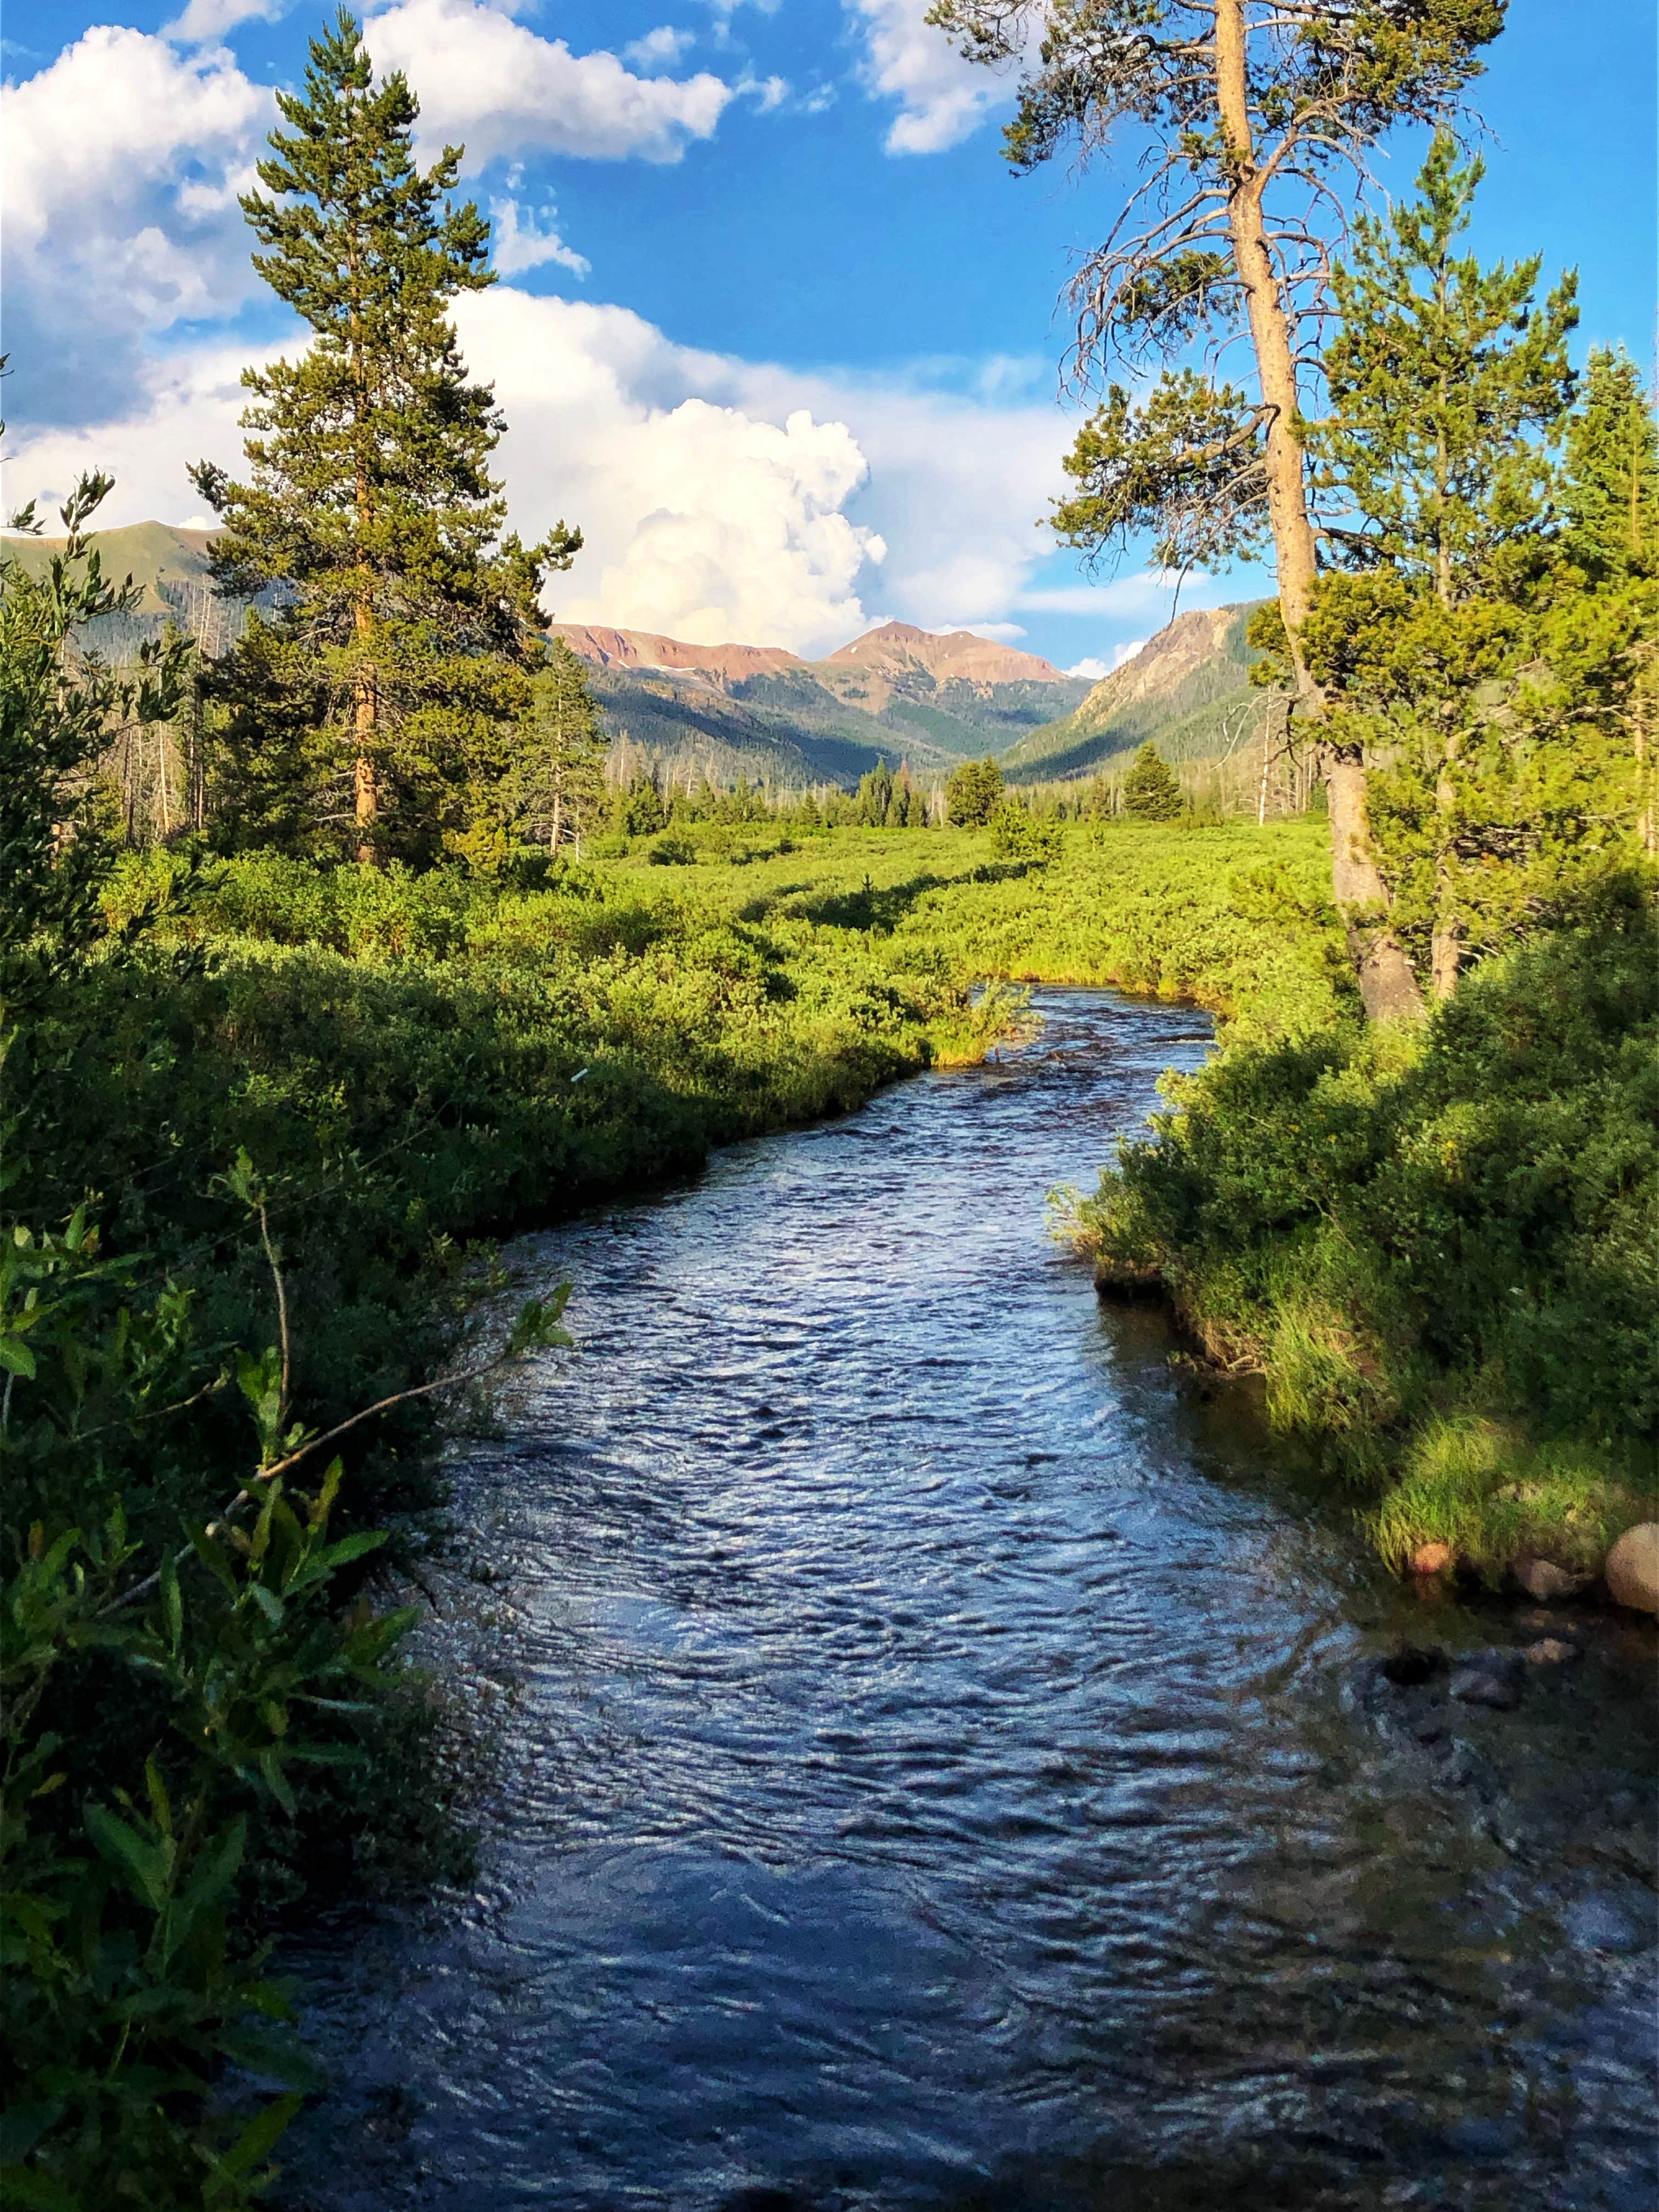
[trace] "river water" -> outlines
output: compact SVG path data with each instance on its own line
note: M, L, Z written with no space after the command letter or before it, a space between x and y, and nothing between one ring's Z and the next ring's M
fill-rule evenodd
M1365 1662L1407 1638L1459 1650L1535 1634L1498 1601L1425 1603L1376 1568L1341 1502L1299 1477L1261 1434L1244 1389L1205 1383L1152 1312L1102 1308L1084 1271L1044 1236L1047 1187L1084 1184L1152 1103L1157 1073L1203 1058L1204 1018L1103 993L1040 992L1042 1036L993 1066L915 1080L845 1120L731 1149L690 1185L516 1247L533 1280L570 1279L580 1356L547 1356L503 1395L503 1437L459 1446L453 1472L469 1581L459 1578L425 1655L487 1715L495 1745L475 1894L341 1926L301 1961L314 2026L340 2087L295 2130L284 2199L311 2211L559 2212L1164 2212L1180 2207L1640 2208L1659 2202L1654 2144L1653 1638L1644 1624L1591 1621L1580 1663L1535 1669L1510 1714L1381 1692Z

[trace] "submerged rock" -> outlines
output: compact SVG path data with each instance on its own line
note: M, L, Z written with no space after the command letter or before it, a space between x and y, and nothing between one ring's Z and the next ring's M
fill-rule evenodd
M1502 1711L1513 1710L1521 1701L1526 1662L1517 1652L1489 1650L1471 1655L1454 1670L1449 1687L1449 1696L1460 1702Z
M1590 1576L1565 1569L1551 1560L1524 1554L1514 1561L1511 1571L1522 1589L1539 1601L1549 1601L1577 1595L1589 1584Z
M1640 1611L1659 1613L1659 1522L1646 1522L1626 1530L1608 1553L1604 1571L1609 1591L1617 1603Z
M1523 1647L1522 1656L1531 1665L1540 1665L1570 1663L1582 1657L1581 1649L1576 1642L1559 1637L1546 1637Z

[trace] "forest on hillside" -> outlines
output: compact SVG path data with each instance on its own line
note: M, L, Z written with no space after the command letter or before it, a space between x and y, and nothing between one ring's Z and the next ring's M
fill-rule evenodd
M1076 277L1072 304L1104 392L1075 436L1054 531L1089 560L1147 544L1170 570L1270 555L1278 586L1226 648L1249 683L1251 745L1224 789L1137 736L1106 774L1038 780L1085 731L921 773L882 757L836 790L618 775L591 670L550 629L544 593L582 550L578 520L524 544L493 463L506 424L460 354L451 305L493 282L489 222L458 190L459 152L416 159L416 93L346 13L320 33L244 205L264 280L310 330L303 352L247 371L243 467L195 462L216 605L247 610L233 641L184 604L118 657L87 646L137 605L99 550L105 476L77 486L49 559L0 558L0 1128L7 2113L0 2185L21 2205L235 2208L274 2186L276 2145L319 2078L271 1955L280 1938L340 1898L403 1895L468 1872L465 1771L439 1693L399 1656L443 1534L441 1424L511 1364L564 1344L564 1291L519 1300L500 1261L504 1236L696 1170L714 1146L848 1110L908 1075L971 1063L1029 1033L1026 986L1106 983L1213 1010L1222 1043L1061 1224L1109 1291L1163 1294L1216 1367L1251 1375L1391 1565L1499 1579L1523 1555L1583 1579L1655 1509L1659 836L1659 432L1638 366L1615 349L1575 355L1575 277L1467 249L1484 169L1458 120L1503 11L1477 0L1291 8L1276 30L1236 2L1037 9L942 0L932 20L984 60L1026 58L1007 154L1018 171L1099 150L1127 117L1150 146L1143 195ZM1385 133L1415 127L1427 147L1410 191L1367 206L1358 173Z

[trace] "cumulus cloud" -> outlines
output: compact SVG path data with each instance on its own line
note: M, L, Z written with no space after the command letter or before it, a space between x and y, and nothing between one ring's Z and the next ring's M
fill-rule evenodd
M372 18L365 35L378 70L402 69L422 99L420 139L428 154L442 143L465 143L470 171L495 160L530 154L673 162L680 159L689 141L711 137L734 88L707 71L683 79L635 74L609 51L575 55L562 40L546 40L480 0L395 0Z
M632 41L623 48L623 57L641 69L673 67L696 42L696 34L693 31L661 25Z
M38 421L111 410L137 374L145 332L177 323L232 314L255 287L237 195L252 182L252 161L275 112L270 91L252 82L222 50L185 57L164 40L123 26L95 26L39 73L7 90L6 343L17 373L14 407Z
M556 227L557 208L549 201L538 210L527 210L516 198L491 198L489 204L494 261L498 272L508 276L550 264L564 266L582 277L591 271L590 261L566 243Z
M969 136L990 112L1010 100L1013 87L1007 74L964 59L945 33L925 21L930 0L842 0L865 52L861 74L867 90L878 97L897 100L901 106L885 140L888 153L926 155L942 151Z
M573 573L555 581L557 611L565 618L656 630L700 642L777 643L809 653L832 647L870 625L873 594L890 614L926 627L1017 633L1019 594L1047 550L1033 524L1057 475L1064 429L1052 407L1003 408L896 381L812 376L678 345L628 309L530 295L506 284L456 303L462 345L473 370L493 381L510 428L498 457L518 528L535 537L561 517L583 526L587 545ZM198 504L182 465L200 455L239 466L241 346L216 342L149 365L143 410L87 428L25 434L12 465L12 495L61 495L82 468L111 466L118 482L106 519L182 520Z
M659 331L627 310L540 298L500 288L465 301L460 326L469 359L492 379L511 428L501 454L520 525L538 533L562 514L581 524L588 544L576 569L556 587L562 618L656 630L697 642L773 642L809 651L836 643L864 625L857 579L886 550L878 533L842 511L867 474L867 462L848 426L800 404L769 410L744 406L729 361L673 345Z

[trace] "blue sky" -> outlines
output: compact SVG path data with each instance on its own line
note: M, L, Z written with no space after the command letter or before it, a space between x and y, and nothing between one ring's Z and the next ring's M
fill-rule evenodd
M1113 170L1013 179L999 157L1000 87L921 24L925 0L549 1L514 10L480 0L391 0L369 14L370 51L403 62L434 123L470 145L468 189L499 211L504 283L461 318L470 359L496 381L514 428L501 458L517 522L534 530L563 513L588 531L591 550L558 590L559 610L583 618L823 650L878 617L988 629L1068 665L1104 661L1168 614L1168 587L1135 569L1092 584L1033 526L1045 509L1077 410L1056 392L1066 325L1056 300L1073 254L1102 234L1116 207ZM4 61L12 106L6 223L10 500L63 487L75 468L100 459L118 472L117 518L192 519L183 463L204 450L234 463L236 368L295 338L283 313L252 281L233 196L269 122L269 86L296 80L319 11L273 0L192 0L122 7L10 0ZM1476 241L1485 254L1535 252L1581 270L1583 343L1613 338L1650 363L1654 337L1654 21L1648 4L1516 0L1476 99L1493 132ZM1261 571L1187 585L1187 604L1261 591ZM1392 190L1407 185L1419 146L1401 141L1382 173Z

